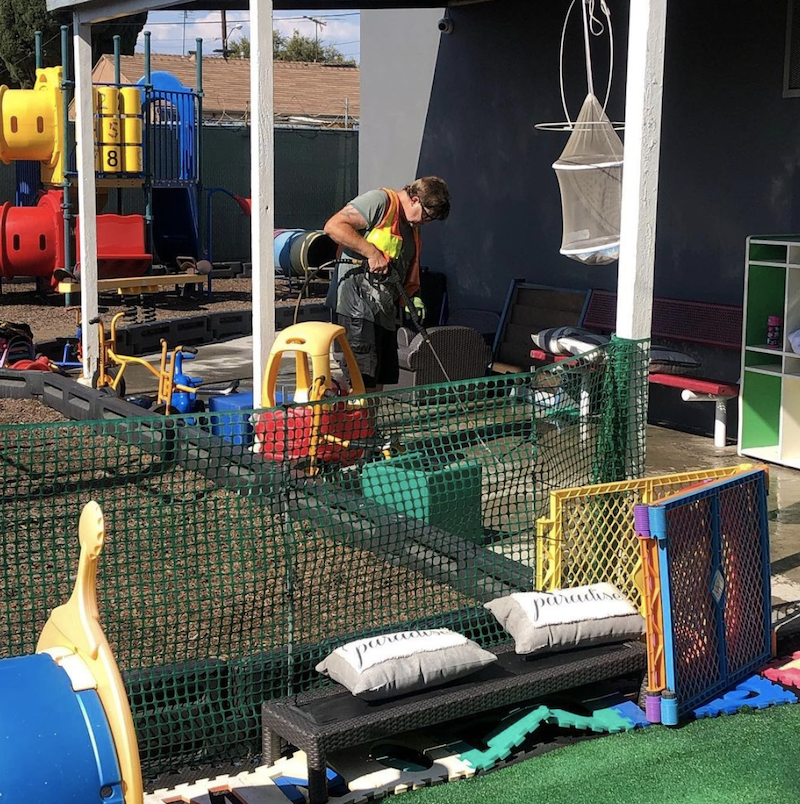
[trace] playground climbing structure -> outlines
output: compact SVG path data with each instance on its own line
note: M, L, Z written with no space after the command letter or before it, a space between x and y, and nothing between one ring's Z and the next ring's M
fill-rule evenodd
M136 85L120 84L119 37L115 38L115 82L93 86L96 182L102 193L127 187L143 188L145 215L102 214L97 216L99 278L140 276L151 268L154 252L163 263L175 263L178 256L199 259L198 194L201 190L199 158L202 83L201 44L198 40L197 88L186 88L170 74L150 71L149 34L145 34L145 74ZM69 120L69 107L74 86L68 75L69 47L67 28L62 27L62 67L41 66L41 37L38 33L36 83L32 89L0 88L0 161L17 165L17 203L0 205L0 278L31 275L55 288L59 271L74 274L80 262L76 235L81 221L73 212L76 178Z

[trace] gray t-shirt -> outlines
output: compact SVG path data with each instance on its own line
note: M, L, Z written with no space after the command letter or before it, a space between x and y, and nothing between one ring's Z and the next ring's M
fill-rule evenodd
M401 218L400 225L403 246L400 260L391 264L389 273L384 276L378 276L358 266L340 262L336 267L335 275L328 298L328 304L334 307L338 314L373 321L379 326L393 330L398 320L400 290L415 256L413 228ZM385 191L377 189L366 192L349 202L368 222L368 227L359 233L365 236L381 222L390 203ZM365 260L362 255L343 249L342 256L359 262ZM335 286L335 304L332 298Z

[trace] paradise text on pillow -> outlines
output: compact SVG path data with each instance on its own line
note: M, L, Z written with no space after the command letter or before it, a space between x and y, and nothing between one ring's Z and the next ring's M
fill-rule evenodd
M338 650L343 654L348 653L355 653L358 668L363 667L365 655L368 650L396 643L418 639L424 639L430 641L430 637L449 637L453 633L447 629L431 629L429 630L413 630L378 636L343 646ZM465 641L462 636L460 641Z
M589 588L584 592L578 592L571 594L564 592L536 596L531 602L534 613L533 621L539 620L539 614L543 606L558 606L589 602L598 602L608 600L626 601L627 600L619 591L607 592Z

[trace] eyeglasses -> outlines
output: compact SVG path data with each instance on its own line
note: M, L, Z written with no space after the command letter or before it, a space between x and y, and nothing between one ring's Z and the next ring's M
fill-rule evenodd
M438 216L434 213L428 210L420 200L420 204L422 211L421 222L429 222L438 219Z

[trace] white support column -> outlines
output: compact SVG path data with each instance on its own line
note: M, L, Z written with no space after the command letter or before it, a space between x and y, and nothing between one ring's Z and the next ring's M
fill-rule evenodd
M94 146L93 103L92 99L91 24L81 23L79 14L75 13L73 17L74 36L73 43L74 56L76 131L76 159L78 178L78 210L80 218L80 271L83 371L83 380L88 383L99 365L99 339L97 327L88 325L89 321L98 315L97 282L98 277L97 253L96 185Z
M619 336L632 339L649 338L651 333L653 289L663 78L667 0L636 0L630 4L625 121L625 147L622 189L621 230L616 329Z
M273 242L274 232L274 156L273 111L273 0L250 0L251 56L250 60L251 136L251 193L253 329L253 380L254 404L257 408L261 403L261 388L268 354L275 337L275 276Z

